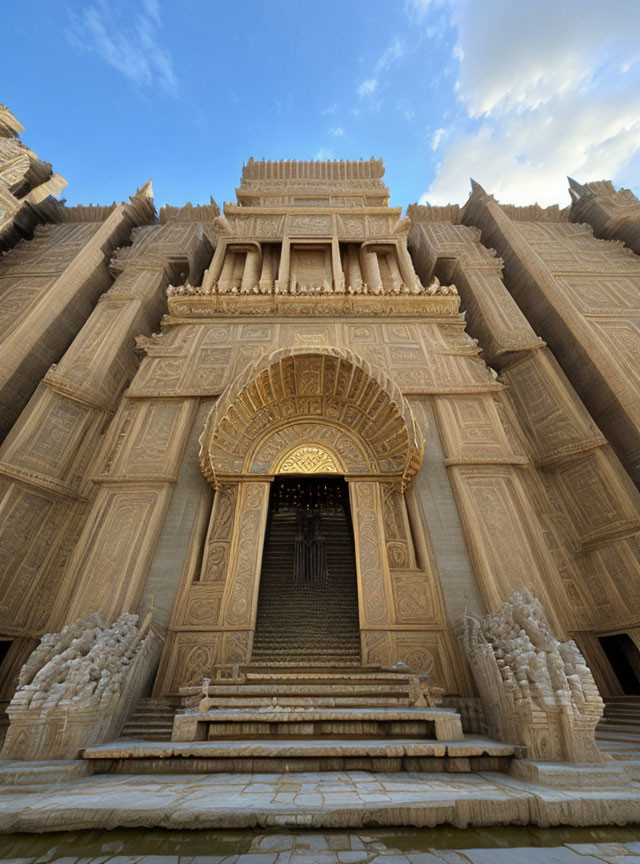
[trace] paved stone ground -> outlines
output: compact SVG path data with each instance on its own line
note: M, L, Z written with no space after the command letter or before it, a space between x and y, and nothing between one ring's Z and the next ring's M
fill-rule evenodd
M243 847L245 851L217 854L202 854L204 843L196 838L192 844L183 836L176 842L181 854L154 854L155 836L139 837L136 845L148 844L150 855L126 854L132 842L103 835L103 841L88 838L94 853L92 857L78 856L82 842L82 835L71 835L73 842L50 835L40 840L40 845L48 845L47 851L37 856L18 856L9 849L8 856L0 859L8 864L296 864L430 864L553 864L638 864L640 860L640 840L581 843L566 842L559 845L523 845L447 848L430 845L431 831L409 833L400 831L395 836L337 833L260 834L250 839L219 836L210 838L211 846ZM17 854L24 842L7 840ZM189 845L197 845L199 854L190 854ZM491 836L477 839L491 842ZM164 847L170 841L158 841Z
M353 771L300 774L95 775L39 786L5 784L0 787L0 831L4 833L154 827L173 829L218 828L364 828L372 826L432 826L448 824L458 827L497 825L613 825L640 824L640 782L629 782L616 786L575 785L552 788L491 771L468 774L375 773ZM13 781L25 783L24 775Z

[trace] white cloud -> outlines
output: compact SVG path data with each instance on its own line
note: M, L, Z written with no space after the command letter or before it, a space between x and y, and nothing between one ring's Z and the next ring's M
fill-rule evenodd
M330 148L326 148L322 147L316 152L314 159L322 161L328 161L334 159L334 151Z
M439 127L441 128L436 129L432 136L431 141L431 148L434 152L437 149L442 139L446 132L445 128Z
M463 54L458 81L458 92L473 117L487 112L532 109L561 93L571 92L589 81L601 66L616 58L620 66L640 55L640 35L637 0L617 0L607 3L595 0L500 0L453 0L453 16L459 32L459 48Z
M339 127L334 127L330 128L328 134L329 134L333 136L339 137L344 135L344 130L343 128L338 126Z
M405 51L404 43L397 34L376 62L373 74L370 78L364 80L358 85L356 92L360 101L365 103L370 110L379 111L384 101L378 97L380 80L389 67L403 58ZM355 114L361 113L356 109Z
M376 90L378 84L377 79L373 78L374 79L368 79L364 81L358 86L357 91L358 96L362 98L362 97L371 96Z
M428 10L431 5L431 0L405 0L405 11L410 17L415 18L418 22L422 22L426 16Z
M391 65L399 60L404 56L405 50L403 41L396 35L388 47L379 58L376 64L374 74L377 77Z
M640 54L640 24L635 0L619 0L605 5L598 0L483 0L451 0L453 21L457 26L459 63L456 93L466 119L447 131L447 145L433 183L422 199L435 204L466 200L471 175L501 201L515 203L568 203L566 174L583 180L616 177L640 149L640 76L637 61ZM430 146L442 152L442 136L435 131Z
M411 104L410 100L405 97L401 97L398 101L397 105L397 109L404 117L408 122L414 119L416 115L414 110Z
M336 113L337 108L337 104L335 103L320 111L322 115L332 115Z
M138 12L132 16L128 8L122 12L108 0L99 0L93 5L86 6L79 14L69 9L71 25L68 35L69 40L76 48L94 53L138 86L158 85L173 95L178 88L170 53L159 44L156 31L161 27L160 9L157 0L143 0Z

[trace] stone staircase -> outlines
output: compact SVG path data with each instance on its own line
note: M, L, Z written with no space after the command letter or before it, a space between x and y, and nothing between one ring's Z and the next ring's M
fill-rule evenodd
M506 770L517 748L481 737L463 735L459 714L452 708L416 707L411 675L372 667L280 666L277 670L253 665L243 668L241 678L215 680L209 688L209 704L202 707L200 687L183 688L182 695L188 706L175 714L172 734L167 723L176 706L167 700L143 700L118 741L86 748L83 754L98 772L123 773L250 773L339 770L465 772L476 770Z
M293 569L296 527L296 511L290 508L272 514L263 557L255 637L251 662L271 667L295 665L356 667L360 661L360 646L356 570L352 535L345 511L341 508L321 511L320 530L326 541L329 576L326 584L293 581Z
M619 759L640 759L640 696L623 696L606 699L604 715L596 729L596 738L601 751Z
M123 729L121 737L128 739L167 741L171 739L174 716L180 704L179 699L143 698L138 703L133 713L128 719Z
M237 678L217 677L210 683L206 705L199 685L182 689L183 709L170 700L146 699L140 703L117 742L86 748L83 755L99 771L123 773L203 773L367 770L372 771L437 771L506 770L517 748L484 738L463 736L460 716L454 709L416 706L416 681L414 675L360 664L357 587L352 533L344 508L322 509L320 531L326 539L329 575L326 583L294 581L293 572L297 511L288 507L272 513L263 559L254 645L250 665L217 671Z

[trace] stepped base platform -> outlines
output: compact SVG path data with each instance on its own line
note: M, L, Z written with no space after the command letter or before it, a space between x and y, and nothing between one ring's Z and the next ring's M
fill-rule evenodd
M177 830L200 828L370 828L378 826L432 827L440 824L458 827L501 825L559 825L590 826L640 824L640 785L626 778L592 788L575 784L570 788L557 788L497 772L465 774L349 772L303 773L184 775L103 775L72 779L32 791L8 786L1 787L0 833L155 827ZM576 765L564 767L569 773Z
M451 708L423 708L419 707L387 708L288 708L279 705L256 709L233 710L217 709L206 712L188 711L174 715L172 740L176 742L209 740L221 738L314 738L319 739L338 736L349 738L404 738L412 736L448 741L460 741L463 737L460 715Z
M413 739L381 740L271 740L166 742L122 740L85 748L82 752L83 759L92 761L94 772L138 774L181 773L234 773L238 772L269 773L344 771L373 771L386 773L404 771L451 772L457 773L484 770L506 770L516 750L514 746L481 738L467 736L461 741L442 741Z

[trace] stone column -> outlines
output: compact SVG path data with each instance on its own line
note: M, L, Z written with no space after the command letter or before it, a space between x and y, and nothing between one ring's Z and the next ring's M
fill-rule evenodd
M92 480L101 469L100 444L125 387L136 373L135 338L156 329L166 305L164 289L171 277L172 261L200 254L203 241L195 222L177 232L173 224L144 227L136 235L134 245L121 248L111 261L112 270L120 274L111 289L104 294L58 365L51 368L0 449L0 487L6 488L0 504L0 545L3 535L11 540L12 555L3 574L0 567L0 584L6 605L0 604L0 626L3 632L33 636L52 626L48 620L73 546L77 541L98 488ZM24 507L29 518L19 518Z
M272 244L263 244L262 269L259 285L260 293L271 293L274 285L273 262L273 255L274 249Z
M288 237L283 237L277 282L276 283L276 293L288 293L290 273L290 241Z
M378 260L376 252L370 251L368 247L361 247L361 260L364 279L367 284L370 293L374 293L377 291L382 291L382 281L380 273Z
M334 234L331 244L332 271L333 279L333 286L335 293L344 293L345 288L344 281L344 275L343 271L338 238Z
M396 245L399 269L404 283L408 288L420 287L420 281L416 273L405 242L399 240Z
M358 247L354 243L349 243L347 248L348 262L348 278L349 286L356 291L361 287L363 281Z
M253 247L246 253L241 289L241 293L253 293L253 289L257 286L260 275L261 265L260 249Z
M403 283L403 279L400 272L397 259L396 248L393 248L387 256L386 256L389 267L394 288L399 289Z
M226 246L223 242L218 242L216 246L214 255L210 265L203 275L202 287L205 292L209 291L214 285L218 285L221 277L222 270Z
M224 260L218 284L219 284L219 293L229 293L231 289L231 281L233 273L235 256L230 250L228 244L224 248Z

